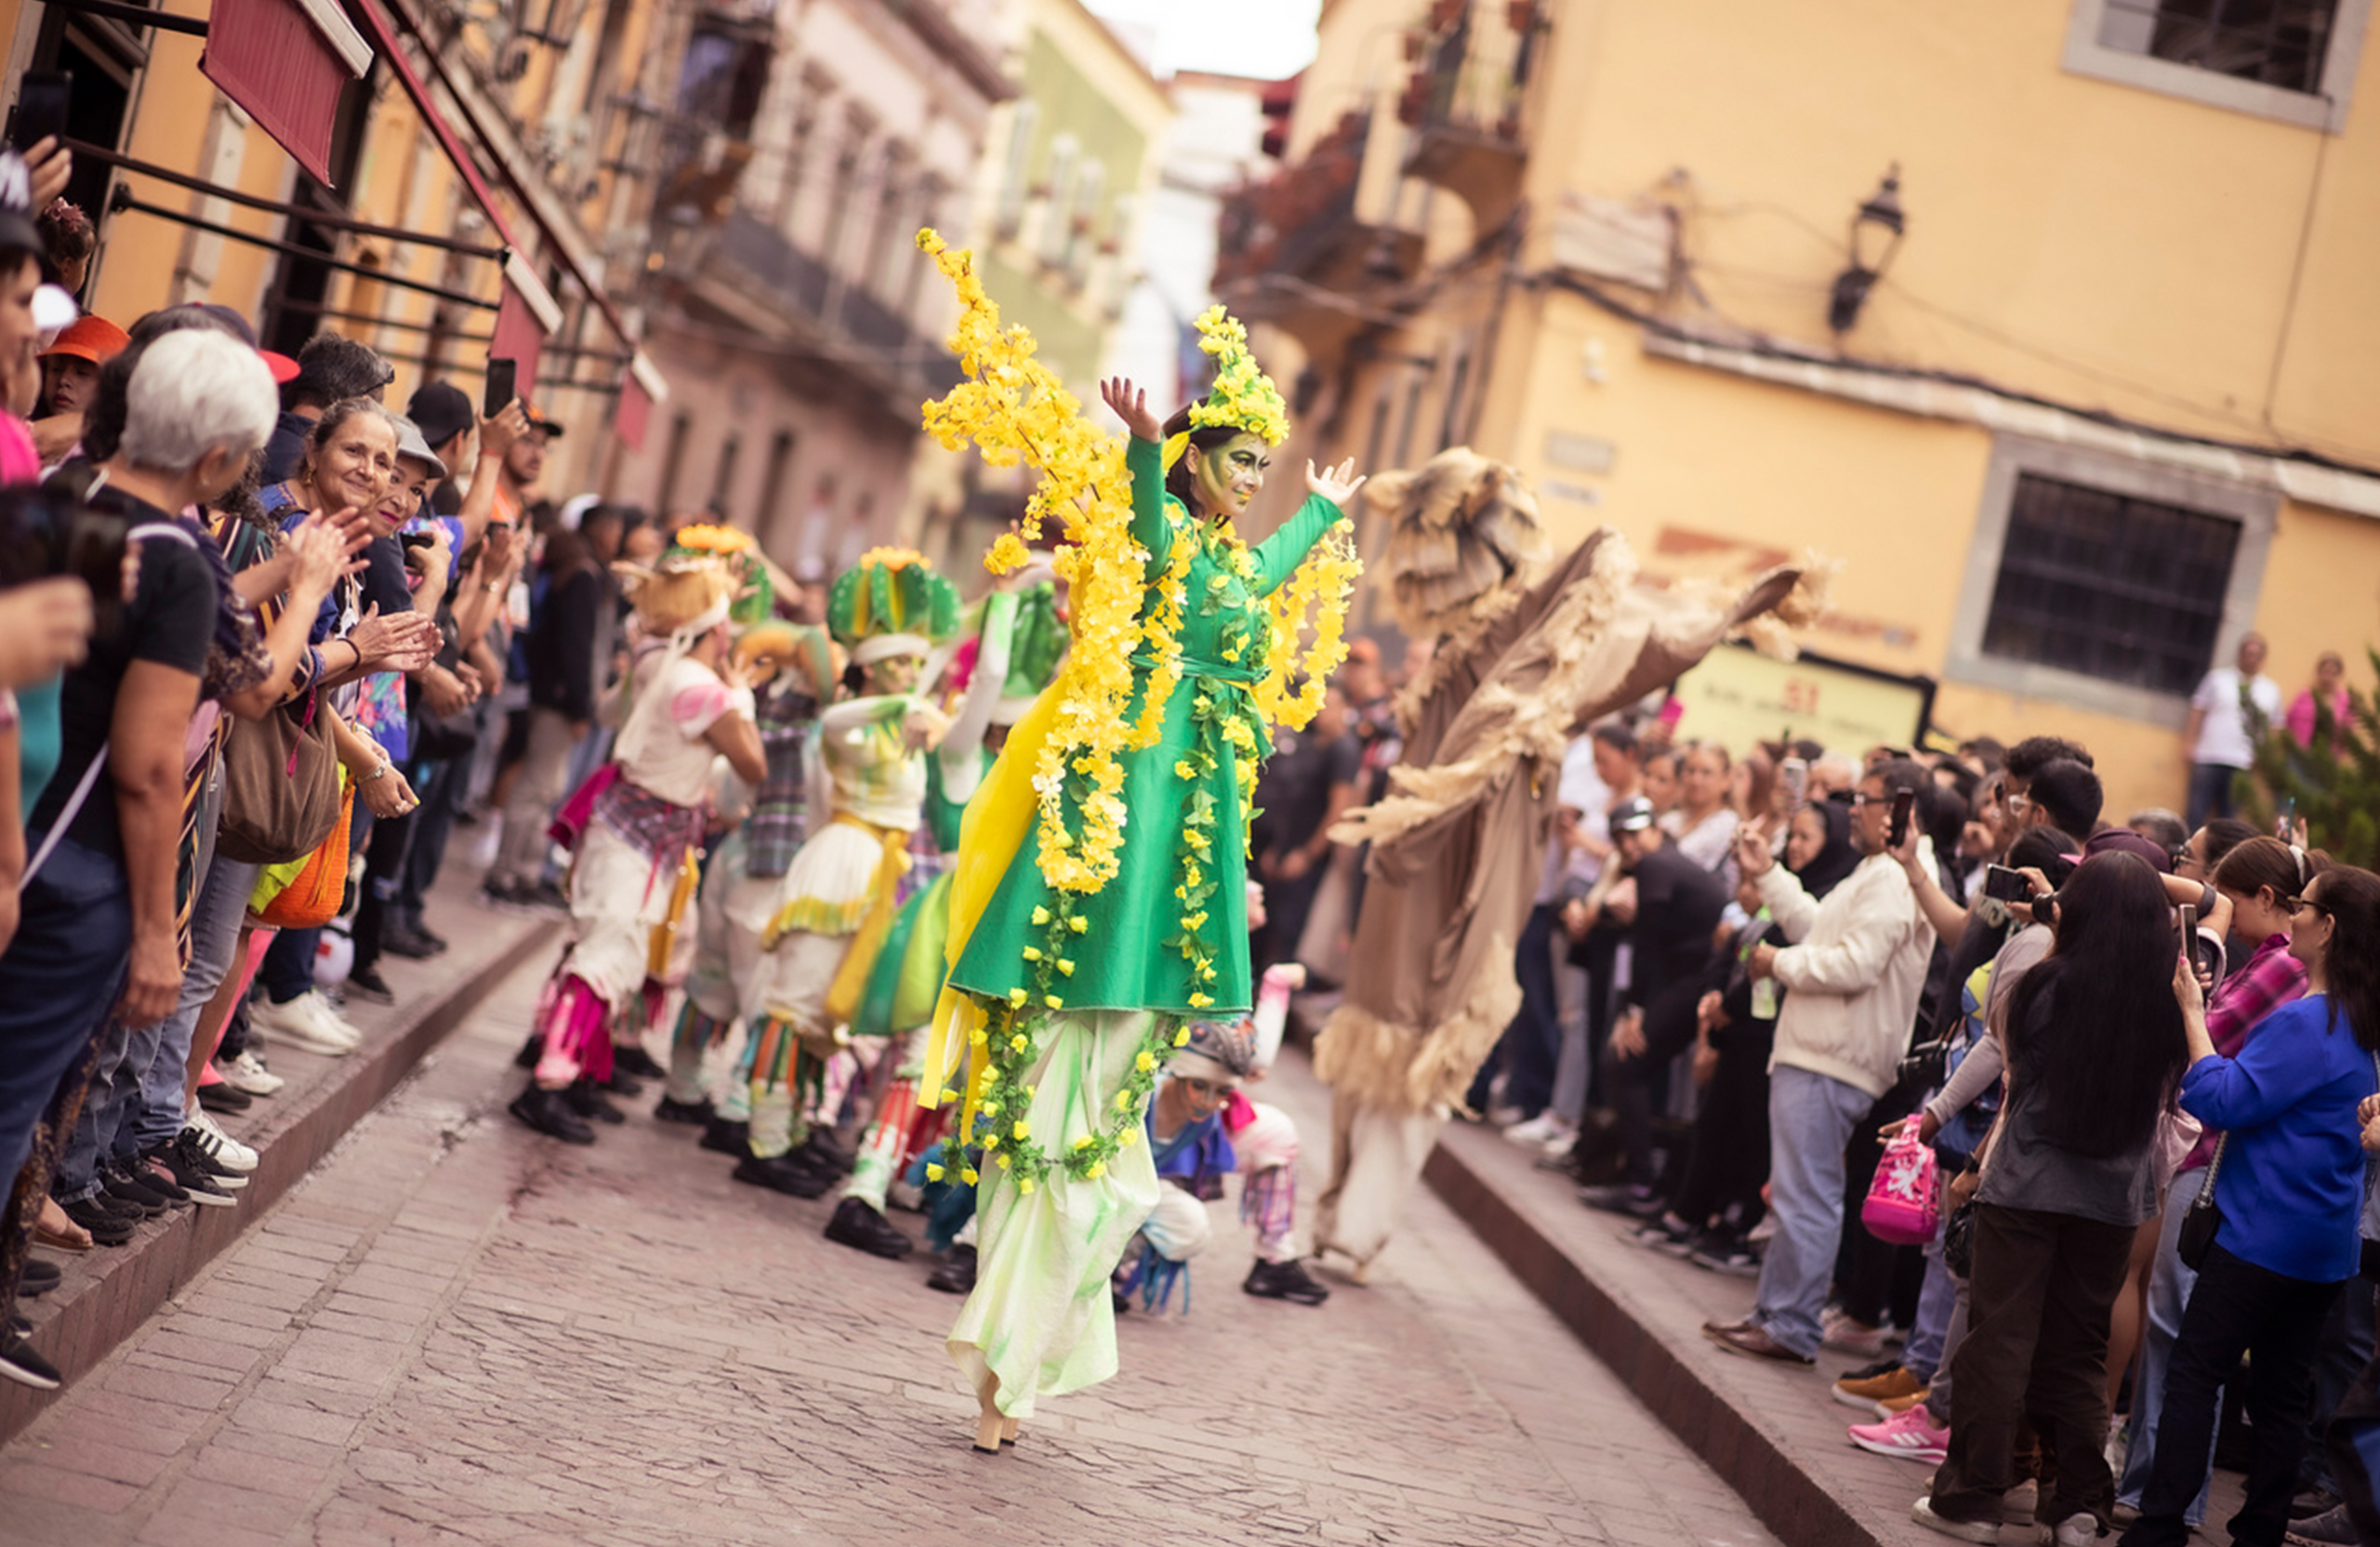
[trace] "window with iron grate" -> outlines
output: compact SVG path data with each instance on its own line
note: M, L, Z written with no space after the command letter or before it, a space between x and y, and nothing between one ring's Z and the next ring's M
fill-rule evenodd
M1981 645L1982 654L2054 668L2151 692L2187 695L2208 668L2217 642L2242 529L2239 520L2025 472L2017 480Z

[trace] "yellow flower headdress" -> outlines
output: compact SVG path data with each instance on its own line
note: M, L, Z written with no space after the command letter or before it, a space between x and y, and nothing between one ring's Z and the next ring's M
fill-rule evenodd
M1216 378L1207 396L1189 409L1192 429L1225 426L1253 433L1276 447L1286 439L1289 429L1286 401L1249 351L1246 327L1217 304L1197 318L1201 350L1218 362ZM1189 444L1189 433L1185 431L1169 438L1165 444L1165 465L1169 470L1180 461Z

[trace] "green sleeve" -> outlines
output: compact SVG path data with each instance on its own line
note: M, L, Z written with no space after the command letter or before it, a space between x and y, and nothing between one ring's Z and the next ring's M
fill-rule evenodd
M1160 574L1170 558L1172 526L1167 510L1163 445L1133 437L1127 442L1126 463L1131 484L1132 537L1150 555L1144 582Z
M1280 588L1329 529L1343 518L1339 507L1320 495L1310 494L1292 518L1255 549L1258 569L1255 588L1259 597L1268 596Z

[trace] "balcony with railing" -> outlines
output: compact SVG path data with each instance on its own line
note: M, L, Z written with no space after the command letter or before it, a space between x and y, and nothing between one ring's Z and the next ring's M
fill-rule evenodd
M1407 34L1406 51L1414 67L1398 103L1398 117L1412 132L1404 171L1451 191L1469 204L1481 231L1500 226L1519 200L1527 152L1525 119L1528 86L1550 23L1548 0L1434 0L1421 27Z
M1420 234L1368 221L1358 214L1358 188L1373 126L1369 112L1349 112L1301 159L1225 196L1221 215L1215 287L1243 317L1273 322L1306 337L1345 324L1357 296L1403 281L1420 257Z

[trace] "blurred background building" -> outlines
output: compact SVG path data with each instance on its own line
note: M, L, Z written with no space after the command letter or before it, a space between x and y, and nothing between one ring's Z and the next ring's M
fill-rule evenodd
M1936 682L1932 719L1948 733L2070 733L2097 749L2113 812L2177 800L2187 774L2177 734L2192 686L2252 627L2270 637L2273 672L2294 686L2319 650L2371 638L2380 589L2380 302L2368 280L2380 265L2380 121L2371 110L2369 0L2013 0L1980 13L1851 0L1815 13L1684 0L1329 0L1316 59L1298 83L1283 167L1231 200L1217 281L1223 299L1270 326L1270 362L1292 392L1299 439L1279 460L1352 456L1366 469L1411 464L1464 441L1531 475L1559 532L1615 524L1659 573L1743 573L1813 547L1846 561L1816 649L1850 664ZM1822 725L1821 684L1794 711Z

